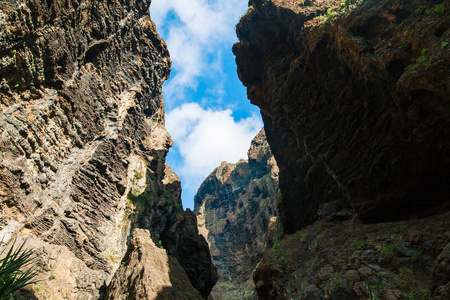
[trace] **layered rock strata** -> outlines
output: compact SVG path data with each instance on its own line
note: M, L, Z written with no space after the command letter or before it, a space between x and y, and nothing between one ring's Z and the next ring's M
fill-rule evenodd
M450 240L448 218L450 178L449 157L450 130L449 55L449 1L397 1L251 0L248 12L236 27L240 42L233 46L240 77L247 89L249 100L260 107L268 140L280 169L280 187L282 196L279 207L279 217L282 231L274 236L279 238L267 250L253 277L259 299L368 299L447 299L450 294L448 261Z
M252 288L242 288L238 286L248 286L244 282L250 279L252 271L261 258L266 242L269 224L274 224L274 218L276 214L276 203L278 187L278 168L266 139L264 129L252 140L248 155L248 160L240 160L236 165L224 162L207 177L200 187L195 197L195 211L197 215L200 232L205 236L208 241L213 261L218 270L219 281L212 294L215 299L244 299L243 294L249 292L245 299L250 299Z
M280 169L280 186L283 197L280 206L279 215L285 232L292 233L317 219L317 210L321 204L337 201L341 207L353 208L364 221L371 222L405 219L412 215L420 217L448 209L450 189L449 146L450 141L449 80L449 1L358 1L314 0L308 1L274 0L250 0L251 8L236 27L240 42L233 46L240 78L247 87L249 100L260 107L268 140Z
M150 20L148 8L151 1L77 1L10 0L0 3L0 156L0 233L4 244L14 239L28 239L27 245L37 253L43 281L33 292L37 298L92 299L100 297L125 253L132 230L137 227L149 229L156 244L159 240L171 256L178 258L194 287L206 298L214 284L216 275L209 254L206 241L197 232L194 216L181 208L179 179L165 163L165 156L172 142L164 127L164 106L161 94L161 84L168 78L171 64L167 47L157 34L154 23Z

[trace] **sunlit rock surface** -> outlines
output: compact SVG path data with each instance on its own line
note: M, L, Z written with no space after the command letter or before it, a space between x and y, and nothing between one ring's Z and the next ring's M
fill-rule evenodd
M150 1L69 1L9 0L0 3L0 225L2 243L28 238L27 245L37 253L43 281L30 289L38 299L96 299L101 296L125 253L134 228L148 228L155 243L160 240L169 255L177 258L195 287L206 298L215 281L216 275L209 254L206 241L197 232L194 216L182 210L180 198L180 181L165 163L165 156L172 142L164 127L164 106L161 94L161 84L168 78L171 64L166 44L159 37L149 15Z
M136 229L133 234L129 247L122 261L122 264L114 275L107 292L106 299L116 300L123 299L188 299L190 295L194 298L200 299L201 295L192 285L184 269L182 268L177 259L167 255L165 250L157 247L153 242L148 231L140 229Z

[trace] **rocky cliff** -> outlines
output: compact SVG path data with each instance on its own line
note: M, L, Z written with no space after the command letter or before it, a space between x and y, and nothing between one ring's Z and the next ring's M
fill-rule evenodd
M449 44L450 38L449 1L355 0L251 0L248 12L236 27L240 41L233 46L240 78L246 87L250 101L260 107L268 140L280 170L281 199L278 210L282 233L289 234L277 241L266 252L253 276L260 299L363 299L375 297L393 299L447 299L450 294L448 259L449 237L448 216L450 188L449 147L450 141Z
M252 7L236 28L240 41L234 47L240 78L247 87L249 99L260 107L268 140L280 169L280 186L283 197L279 213L285 232L292 233L317 219L317 210L321 204L337 200L339 206L353 208L364 221L373 222L404 219L411 215L420 216L429 215L448 208L450 187L449 148L450 127L449 108L449 1L354 1L320 0L314 1L257 0L249 2Z
M125 253L134 227L149 229L154 242L162 245L171 257L178 260L195 288L206 298L214 284L216 276L205 241L197 232L194 215L181 209L179 179L165 163L165 156L172 142L164 127L164 107L161 94L161 85L170 74L170 61L167 47L157 34L154 23L150 20L148 8L151 1L90 1L68 0L59 1L27 0L13 0L0 3L0 156L0 235L4 244L14 239L28 239L27 244L38 256L43 281L31 290L37 298L92 299L101 296Z
M200 231L208 241L213 261L218 270L219 280L212 294L215 299L250 299L253 289L251 283L245 283L251 276L252 271L261 258L265 247L269 225L273 226L276 213L276 205L278 186L278 168L266 139L264 129L252 140L248 155L248 160L240 160L236 165L224 162L209 175L201 185L195 198L195 211L197 215Z

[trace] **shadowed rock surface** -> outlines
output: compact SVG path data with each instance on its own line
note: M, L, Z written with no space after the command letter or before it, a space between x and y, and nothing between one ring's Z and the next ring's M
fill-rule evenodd
M344 220L336 215L319 221L294 234L285 236L266 250L263 258L253 275L259 299L408 299L422 299L445 300L450 296L448 253L450 242L450 213L416 220L396 222L386 222L374 224L362 224L355 219Z
M279 215L285 232L292 233L317 219L317 210L321 204L338 200L341 207L353 208L364 221L371 222L406 219L411 215L424 216L448 209L450 189L449 158L450 121L449 100L449 1L346 1L355 4L340 6L341 1L323 0L311 1L258 0L249 2L253 7L236 27L240 42L234 45L239 76L247 88L249 100L260 107L268 140L280 169L280 187L283 197L280 206Z
M237 26L239 42L233 46L240 78L246 87L250 101L260 107L269 144L279 166L281 197L278 209L280 225L285 236L274 234L276 240L267 249L253 276L259 299L448 299L450 295L449 243L450 239L448 217L450 186L449 150L450 140L449 15L450 1L403 0L355 1L317 0L250 0L248 12Z
M219 280L212 293L214 299L254 299L254 287L250 279L253 270L261 258L266 244L267 234L269 225L275 222L278 185L278 168L271 152L263 130L252 140L248 155L248 161L243 159L234 165L224 162L207 177L200 187L195 197L195 212L197 216L200 233L204 235L209 244L213 261L218 270Z
M148 229L155 243L160 240L170 256L177 257L193 285L206 298L217 277L204 238L198 234L194 216L182 210L180 196L181 191L179 179L165 163L165 156L172 142L164 127L164 106L161 93L161 84L168 78L171 64L166 44L159 37L149 15L149 1L63 1L16 0L1 2L0 7L0 211L0 235L4 243L17 239L29 238L28 245L38 254L44 280L38 290L31 288L38 299L56 298L63 299L95 299L100 297L126 251L132 230L137 227Z

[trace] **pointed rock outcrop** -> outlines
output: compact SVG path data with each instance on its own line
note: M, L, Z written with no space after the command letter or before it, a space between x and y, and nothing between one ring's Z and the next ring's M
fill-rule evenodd
M215 299L240 299L251 297L253 290L252 284L247 282L251 277L252 271L261 258L266 244L269 226L274 224L278 186L278 168L266 139L264 129L252 140L248 155L248 160L241 159L238 163L234 164L224 162L209 175L201 185L195 198L195 212L197 216L200 233L204 235L209 244L213 261L218 270L219 281L212 294Z

